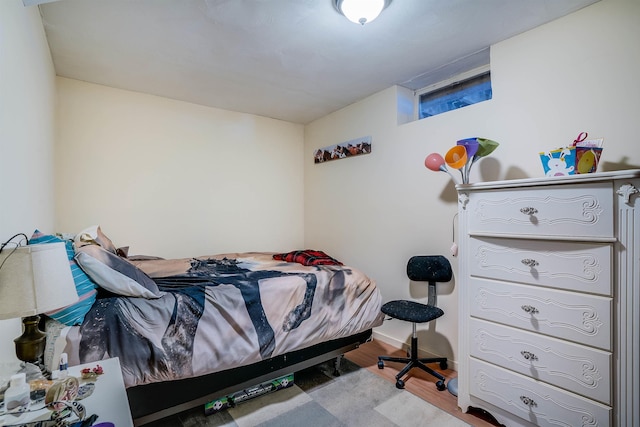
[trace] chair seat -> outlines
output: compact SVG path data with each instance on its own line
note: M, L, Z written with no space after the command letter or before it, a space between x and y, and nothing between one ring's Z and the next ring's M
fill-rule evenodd
M433 306L407 300L396 300L385 303L381 308L381 311L385 314L394 318L415 323L425 323L442 316L445 313L440 308Z

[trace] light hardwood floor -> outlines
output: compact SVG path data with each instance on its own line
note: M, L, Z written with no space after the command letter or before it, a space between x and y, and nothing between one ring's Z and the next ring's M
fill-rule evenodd
M438 379L418 369L412 369L405 377L405 389L417 396L475 427L493 427L500 424L491 421L488 417L480 413L476 414L464 413L457 407L457 399L448 390L438 391L435 384ZM400 363L385 363L384 369L379 369L377 365L379 355L391 355L401 357L406 357L406 352L378 340L374 340L360 346L359 348L345 354L346 358L395 384L395 375L405 366ZM447 382L458 375L455 371L449 369L442 371L436 363L431 367L442 373Z

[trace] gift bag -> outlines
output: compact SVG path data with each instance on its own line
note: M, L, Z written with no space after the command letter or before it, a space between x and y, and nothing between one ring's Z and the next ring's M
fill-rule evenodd
M545 176L564 176L568 175L592 173L596 172L602 152L603 138L586 140L588 135L586 132L581 132L571 146L564 147L549 151L539 153Z

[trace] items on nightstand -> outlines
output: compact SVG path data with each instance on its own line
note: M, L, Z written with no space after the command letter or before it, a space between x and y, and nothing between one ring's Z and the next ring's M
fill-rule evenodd
M74 303L78 298L64 244L60 243L7 247L13 238L24 234L17 234L0 246L0 319L23 317L24 334L14 340L18 359L37 364L42 362L45 334L38 329L39 314Z
M81 375L82 379L87 380L97 380L98 376L103 374L103 368L98 364L93 368L83 368L81 371Z
M28 390L31 385L30 400L27 396L27 405L21 405L19 412L9 413L9 409L4 411L0 407L0 426L12 426L16 425L32 427L87 426L95 426L94 422L98 420L106 425L122 427L133 427L130 411L119 362L116 358L101 361L101 366L90 364L68 367L68 377L59 379L59 371L55 371L51 374L57 380L51 381L44 381L40 384L46 392L46 397L36 398L34 392L34 382L17 380L18 384L26 385ZM85 368L92 372L97 369L101 374L98 381L94 378L88 381L81 378L82 372ZM8 398L13 395L10 388Z
M58 410L63 409L59 406L59 402L68 401L74 401L78 397L80 385L78 379L75 377L66 377L66 378L55 381L53 385L46 391L45 400L45 404L54 408L52 409Z
M59 375L58 373L59 378L63 379L67 377L68 371L67 373L68 365L68 357L67 353L62 353L60 358L59 371Z
M22 408L26 409L30 402L30 386L26 382L26 375L22 373L12 375L9 388L4 392L4 398L5 410L8 412L14 412L18 411Z

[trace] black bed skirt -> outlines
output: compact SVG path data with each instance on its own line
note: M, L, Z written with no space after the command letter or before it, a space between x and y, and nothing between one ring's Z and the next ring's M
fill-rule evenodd
M339 356L370 340L373 332L368 330L355 335L317 344L313 346L281 355L252 364L198 377L172 381L154 383L127 388L127 393L134 423L138 426L175 414L253 385L315 365Z

